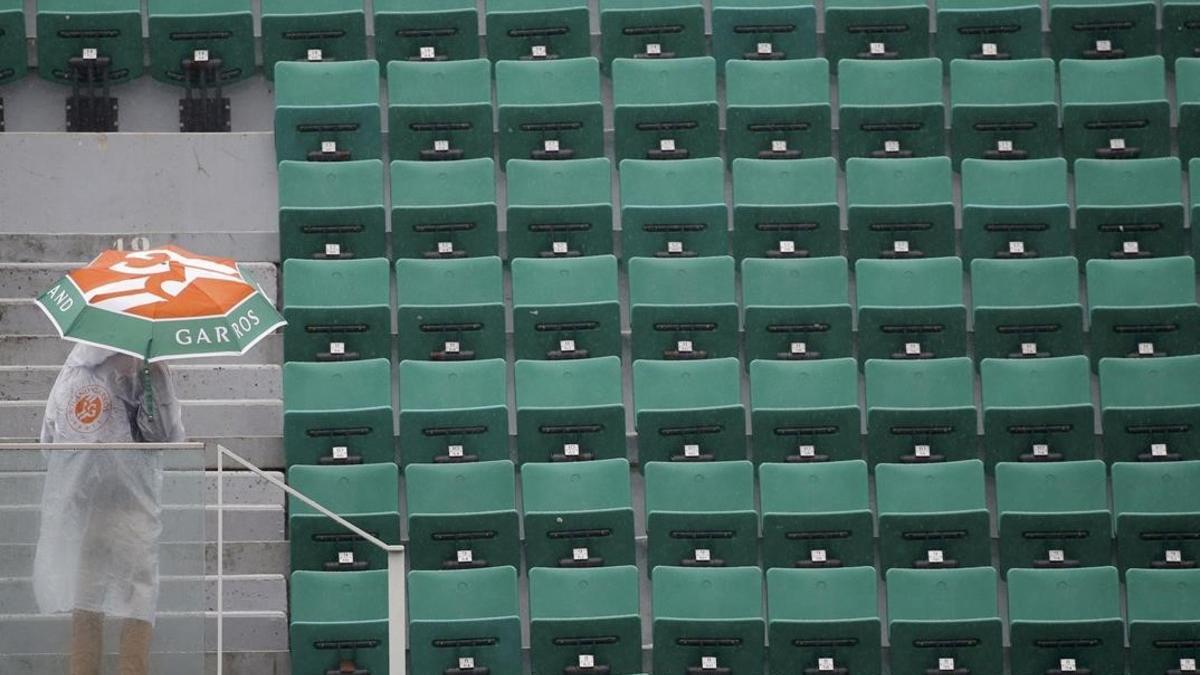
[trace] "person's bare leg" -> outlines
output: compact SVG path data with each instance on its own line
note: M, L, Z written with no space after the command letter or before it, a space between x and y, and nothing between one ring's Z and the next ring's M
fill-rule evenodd
M123 622L119 651L119 675L149 675L149 655L153 629L150 623L140 620L128 619Z
M70 669L71 675L100 675L102 655L102 642L103 614L77 609L73 613L72 639Z

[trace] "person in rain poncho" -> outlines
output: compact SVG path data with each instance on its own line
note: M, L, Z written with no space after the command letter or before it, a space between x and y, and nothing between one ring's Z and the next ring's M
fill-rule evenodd
M100 675L104 617L123 619L119 649L120 675L144 675L148 672L149 650L158 598L158 541L161 530L162 451L81 451L49 451L41 511L41 526L34 567L34 592L42 613L73 612L70 675ZM168 367L158 364L150 365L150 396L145 396L142 360L82 343L73 348L49 395L41 436L42 443L150 443L181 442L186 438Z

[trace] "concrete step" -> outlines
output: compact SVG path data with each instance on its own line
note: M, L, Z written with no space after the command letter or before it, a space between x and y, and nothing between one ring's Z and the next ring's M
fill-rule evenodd
M277 365L196 365L188 361L171 366L178 396L184 399L278 399L282 397L281 368ZM61 369L58 365L40 366L29 365L0 366L0 401L46 400Z
M41 326L32 326L38 333L15 335L0 335L0 364L15 364L61 366L76 343L59 338L50 322L30 302L30 308L39 315L33 318L41 322ZM282 351L283 341L282 333L275 333L263 339L252 350L241 356L219 356L186 360L188 365L221 365L225 364L248 365L277 364L282 363L283 357ZM0 324L4 322L4 301L0 301Z
M225 507L224 535L226 542L245 542L278 541L285 539L285 512L281 505L239 505ZM216 536L218 508L213 505L201 508L185 506L164 506L162 516L162 542L197 542L214 540ZM41 519L39 506L0 506L0 517L4 541L8 543L37 543Z
M290 653L286 651L260 652L225 652L224 659L224 674L229 675L290 675ZM31 655L9 656L0 655L0 673L7 675L36 675L69 673L69 658L65 655ZM152 654L150 672L174 675L216 675L217 656L212 652L204 654L202 663L195 654ZM102 673L117 673L117 656L109 655L104 658Z
M4 250L6 262L25 263L87 263L104 249L141 250L168 245L176 245L199 254L230 258L245 262L279 262L278 231L271 230L255 232L150 232L133 235L126 232L114 233L68 233L56 234L34 233L0 233L0 250Z
M58 654L69 648L71 628L70 615L26 615L0 614L0 654L12 655L31 654ZM288 648L288 626L285 612L225 612L224 649L231 651L282 651ZM204 651L215 650L216 613L160 613L157 617L152 651L184 653L193 653L199 659ZM121 622L106 622L105 639L106 644L117 644Z
M225 611L258 612L287 612L287 591L284 575L257 575L235 576L225 575L223 592ZM163 612L183 612L216 611L216 576L169 576L161 578L159 606ZM0 578L0 605L8 615L39 614L30 578Z
M183 419L185 427L191 435L203 434L207 437L220 438L247 436L269 436L280 435L282 428L282 403L277 400L184 400L183 405ZM0 438L34 438L39 435L45 410L45 401L0 401Z
M80 266L80 263L15 263L5 262L0 264L0 298L21 299L33 299L49 288L69 271ZM273 300L277 297L277 267L271 263L242 263L241 268L243 273L259 284L267 297Z
M189 436L191 441L209 444L219 443L261 469L277 471L285 468L282 440L278 429L272 435L234 435L217 438L203 435L207 430L201 428L200 435ZM0 471L40 471L44 469L44 462L38 451L10 452L0 453ZM174 466L175 471L201 467L200 458L189 452ZM11 436L0 435L0 443L35 443L37 439L31 432L23 435ZM215 450L210 450L203 458L203 467L213 471L217 467ZM225 466L227 470L242 470L232 459L226 459Z
M254 542L227 542L225 546L224 570L226 575L250 575L273 574L288 575L290 566L288 542L284 541ZM164 543L160 548L160 573L165 576L210 575L216 574L216 543ZM30 543L12 544L0 542L0 569L5 577L28 577L32 575L36 545Z
M210 505L217 503L217 478L214 472L188 471L166 471L164 475L162 501L163 505L176 505L202 503ZM282 491L251 472L239 470L224 473L224 499L227 505L266 505L283 506L285 499ZM36 505L40 504L45 477L44 473L36 471L0 471L0 506ZM268 472L282 481L283 472Z

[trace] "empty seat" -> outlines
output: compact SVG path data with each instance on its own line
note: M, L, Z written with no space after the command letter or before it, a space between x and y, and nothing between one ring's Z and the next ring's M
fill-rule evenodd
M312 161L379 159L382 153L379 94L379 68L375 60L325 63L281 63L276 67L275 102L275 144L277 160Z
M1077 259L1070 257L1058 257L1016 260L993 260L976 258L971 264L971 274L974 329L974 347L976 358L1034 358L1084 353L1083 310L1081 303Z
M517 259L512 261L514 351L517 359L570 359L621 356L621 341L617 259L610 255L560 259Z
M391 359L390 264L383 258L338 261L291 259L283 264L284 296L284 316L288 323L284 330L284 361L335 361L382 358Z
M968 357L913 361L872 359L864 364L867 413L868 457L870 462L934 462L976 457L976 412L974 406L974 369Z
M633 396L640 462L644 465L651 461L683 461L740 460L745 458L745 413L741 401L741 365L735 357L691 362L685 361L638 360L633 363Z
M868 258L902 258L950 256L955 254L953 190L951 161L944 156L903 160L891 159L886 160L853 158L846 162L847 215L849 229L847 250L849 259Z
M615 673L633 673L641 669L642 651L639 584L641 580L636 567L627 565L594 569L534 569L529 572L530 636L532 669L534 673L569 673L595 671Z
M382 63L397 61L437 61L474 59L479 57L479 20L476 4L470 0L374 0L374 22L377 59Z
M880 563L883 569L898 567L906 568L931 569L985 566L991 563L991 538L983 462L974 459L946 463L917 465L883 464L876 466L876 501L879 518Z
M1090 59L1107 60L1152 55L1158 52L1155 2L1144 0L1050 0L1048 5L1050 30L1049 43L1051 56L1056 59Z
M1181 190L1182 174L1179 159L1173 156L1117 162L1085 159L1075 162L1075 213L1078 258L1083 259L1103 258L1122 259L1186 255L1190 250L1187 232L1184 228L1184 210Z
M1056 73L1053 60L1030 58L1019 60L987 61L983 60L957 59L950 64L951 126L951 143L956 167L966 158L1016 160L1055 157L1059 156L1059 141Z
M459 260L399 260L396 265L399 359L453 360L505 358L505 332L503 270L500 258L484 257Z
M411 571L408 576L409 637L411 648L411 667L414 673L471 673L485 670L492 675L521 675L523 663L517 571L510 566L449 571Z
M261 21L264 76L269 80L275 77L276 63L290 61L353 61L367 58L366 35L366 19L362 0L261 0Z
M816 26L816 11L812 0L717 0L712 7L712 31L713 53L719 68L728 68L727 61L745 60L760 61L810 59L817 55Z
M980 364L985 455L990 468L999 462L1048 462L1089 460L1095 457L1094 409L1092 404L1091 373L1088 360L1084 355L1023 359L986 358Z
M140 0L38 0L36 8L37 61L39 74L43 79L62 84L70 84L77 81L84 87L90 78L102 79L107 84L120 84L140 77L144 71ZM26 46L23 40L19 46L21 54L20 63L25 63Z
M399 474L396 464L389 462L356 466L294 466L287 471L287 483L319 504L388 544L401 544L399 501ZM387 569L387 554L296 498L290 496L288 506L288 522L291 570L346 571Z
M995 467L1001 569L1005 573L1014 568L1066 568L1110 565L1112 556L1112 517L1108 506L1106 465L1098 460L1038 463L1003 462Z
M611 164L606 157L553 161L511 160L506 164L507 210L507 256L512 260L523 258L594 256L613 253L613 222Z
M27 60L26 29L23 0L2 0L0 4L0 85L22 78L28 70Z
M769 159L790 159L828 157L831 153L831 113L828 63L823 59L810 58L802 60L760 61L734 61L726 64L726 111L727 119L726 156L731 162L736 158Z
M1137 568L1172 569L1194 569L1200 557L1200 493L1195 487L1200 477L1200 460L1168 463L1148 463L1118 462L1112 465L1113 510L1115 515L1118 560L1122 571Z
M612 84L615 157L618 162L624 159L680 159L719 156L718 106L716 92L716 64L710 56L675 59L620 59L612 64ZM644 0L637 0L638 5L645 6Z
M512 60L569 59L591 56L589 7L586 0L493 0L486 5L486 37L488 57L493 61Z
M309 363L292 362L283 365L283 440L287 465L304 464L352 464L395 461L391 375L391 365L388 359L371 359L351 362Z
M384 165L379 159L341 162L307 162L285 161L278 164L278 181L280 260L286 261L290 258L332 260L384 257L389 255L385 231L384 180Z
M602 0L599 5L602 61L605 69L616 69L613 63L616 58L656 60L703 56L706 44L704 7L699 0Z
M1168 156L1171 152L1170 131L1170 106L1167 99L1164 65L1161 56L1148 56L1139 58L1093 61L1077 59L1065 59L1060 62L1060 75L1064 155L1070 163L1079 158L1124 159Z
M870 566L874 564L873 520L870 509L867 465L861 460L801 464L764 463L759 468L761 491L763 544L763 563L766 568L824 568Z
M929 55L929 9L925 3L912 0L834 0L824 5L825 33L825 56L835 68L842 68L841 60L894 59L918 59Z
M933 258L925 260L881 260L861 259L855 264L859 335L859 354L861 359L924 359L966 355L966 309L963 300L962 264L959 258Z
M548 361L544 360L518 360L515 369L515 383L517 418L517 449L520 462L582 461L626 456L625 437L626 423L622 387L622 373L620 357L614 355L592 358Z
M634 258L628 262L633 359L690 360L738 356L738 310L736 302L734 261L729 256L676 259Z
M490 158L493 152L493 126L491 64L485 59L435 63L415 63L396 61L387 64L389 152L391 160L444 160Z
M223 86L254 76L256 71L253 19L249 0L216 0L199 4L190 0L152 0L148 5L149 58L151 65L151 75L158 81L183 86L194 80L207 86Z
M634 516L628 461L622 458L581 462L559 463L530 463L522 467L521 474L527 566L531 569L542 567L581 568L635 564Z
M879 671L881 659L880 622L876 571L870 567L849 567L841 569L768 569L766 573L768 618L769 666L771 673L798 672L869 673Z
M625 160L620 163L622 254L625 260L638 256L665 258L672 257L721 256L729 253L728 212L724 196L725 173L723 161L716 157L662 161L648 160Z
M1200 134L1195 131L1200 123L1200 58L1168 59L1168 66L1174 67L1175 73L1176 104L1178 111L1177 123L1180 129L1179 136L1178 157L1185 164L1200 156ZM1179 27L1175 31L1194 30L1200 27L1200 3L1180 4L1175 7L1187 7L1195 18L1187 21L1195 24L1195 28L1190 29ZM1164 2L1164 25L1166 25L1169 6ZM1200 56L1200 51L1193 52L1189 47L1187 57ZM1164 38L1164 54L1168 48ZM1200 42L1196 42L1199 49Z
M1001 675L1003 671L1002 623L998 611L996 571L990 567L975 567L966 569L946 569L924 570L888 569L886 578L891 665L892 673L970 673L974 675Z
M706 567L735 567L757 564L758 514L754 507L754 466L748 461L724 461L700 463L659 461L655 459L643 465L645 476L646 528L648 543L648 570L655 574L663 566Z
M1111 462L1119 462L1200 459L1200 395L1194 385L1200 375L1200 356L1181 356L1147 360L1137 359L1101 359L1099 372L1101 408L1106 459Z
M395 161L391 163L393 248L396 258L456 258L497 255L499 244L495 167L492 158L479 158L448 162Z
M961 165L962 210L962 247L964 259L987 258L1005 259L1065 256L1072 254L1072 237L1068 199L1068 169L1066 161L1060 158L1035 160L988 160L964 159Z
M839 65L838 81L839 119L839 155L843 162L853 157L890 158L931 157L944 155L944 111L941 60L928 58L903 60L849 60ZM920 30L923 42L926 36L923 18ZM928 13L922 5L921 13Z
M1090 672L1096 675L1119 675L1125 672L1124 629L1120 608L1120 590L1117 569L1110 567L1091 567L1076 569L1012 569L1007 576L1012 672L1031 675L1052 672Z
M503 359L485 359L474 361L402 361L399 367L399 437L405 465L420 463L457 463L508 458L507 368Z
M858 368L853 358L836 358L808 361L781 361L755 360L750 363L750 391L753 459L757 462L822 462L836 460L857 459L861 457L860 438L861 412L858 402Z
M1200 312L1195 289L1195 263L1191 256L1141 260L1092 260L1087 262L1087 289L1090 317L1091 349L1093 363L1104 357L1155 357L1194 354L1200 351Z
M848 266L844 257L829 257L788 260L748 258L741 263L742 273L746 360L764 359L777 360L808 360L853 356L852 313L849 301Z
M738 259L754 257L781 258L833 256L841 254L840 213L837 190L837 164L835 159L826 157L804 160L776 161L738 158L732 164L733 200L733 252Z
M1035 59L1042 55L1042 11L1040 3L1029 0L937 0L936 5L937 27L935 42L936 55L948 66L954 59L1001 60Z
M1200 8L1194 0L1163 0L1162 5L1162 54L1169 68L1179 69L1180 63L1178 59L1200 56L1200 41L1196 32L1200 27ZM1195 66L1190 66L1194 74ZM1177 99L1182 102L1183 98Z
M1126 583L1131 663L1136 672L1186 672L1195 670L1197 654L1197 642L1200 637L1200 570L1137 570L1126 571Z
M437 570L460 570L520 564L519 516L516 507L514 464L507 460L452 464L410 464L405 470L410 549L408 555L412 569Z
M762 573L757 567L737 567L730 569L703 569L661 568L654 572L652 595L653 639L653 672L662 674L700 672L758 673L763 664L765 623L762 608Z
M290 617L289 630L291 657L299 668L301 663L305 672L320 673L348 668L352 671L386 672L389 664L389 600L388 573L385 569L350 572L296 571L290 575Z
M563 159L604 157L604 131L599 66L597 59L589 58L537 61L500 61L495 66L499 132L499 154L502 167L510 159Z

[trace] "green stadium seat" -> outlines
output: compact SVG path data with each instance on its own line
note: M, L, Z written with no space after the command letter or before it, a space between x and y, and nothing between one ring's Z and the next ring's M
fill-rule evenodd
M1050 32L1049 39L1050 55L1056 59L1082 59L1113 60L1154 55L1158 50L1155 2L1145 0L1049 0L1048 6Z
M1112 515L1108 506L1106 465L1098 460L1037 463L1002 462L995 467L1001 571L1006 574L1016 568L1058 568L1108 566L1112 559Z
M275 144L277 160L312 161L379 159L382 155L382 139L380 117L378 65L374 60L324 63L279 63L275 73Z
M561 360L518 360L515 367L515 389L517 416L517 450L520 463L555 461L573 462L626 456L625 437L626 423L623 399L621 361L617 355L592 358Z
M716 0L712 6L712 33L713 53L720 69L728 68L727 62L740 60L763 61L811 59L817 55L816 11L812 0Z
M851 158L846 163L847 216L849 229L847 251L849 259L936 257L955 255L955 232L951 160L945 157L932 157L900 160Z
M825 55L834 69L841 69L841 60L868 60L917 59L929 56L929 8L925 3L912 0L833 0L824 4L825 34Z
M405 469L408 523L410 544L408 556L412 570L461 570L488 567L520 565L519 515L517 510L514 466L508 459L455 464L410 464Z
M283 264L283 314L288 323L284 330L284 361L341 361L362 359L391 358L390 264L383 257L341 261L290 259Z
M385 230L384 181L384 165L379 159L341 162L309 162L283 161L278 164L278 180L280 260L298 259L341 260L389 256Z
M745 309L746 359L805 360L853 357L852 311L850 305L847 261L841 257L786 259L745 258L742 263L743 305Z
M559 257L594 256L613 253L613 219L611 165L606 157L587 159L551 161L525 160L511 160L506 164L507 208L507 252L509 259Z
M405 466L421 463L465 463L508 458L507 368L503 359L485 359L474 361L401 361L399 368L399 393L400 397L399 436Z
M1121 616L1118 571L1112 567L1091 567L1075 569L1012 569L1007 576L1007 586L1012 673L1090 672L1096 675L1121 675L1125 673L1124 626Z
M396 258L446 259L497 255L499 244L495 166L490 157L466 160L442 162L396 161L391 162L393 246Z
M575 258L547 259L517 259L512 261L514 351L517 359L568 359L622 356L617 259L611 255Z
M488 56L492 61L513 60L571 59L591 56L589 7L587 0L493 0L486 5L486 39Z
M491 64L485 59L436 63L414 63L395 61L387 64L389 151L392 160L445 160L491 158L493 151L493 126Z
M824 358L820 360L802 361L754 360L750 363L750 392L753 459L757 462L820 462L855 459L862 457L860 442L861 412L858 401L858 368L853 358Z
M970 263L974 325L974 346L976 358L1036 358L1084 353L1083 308L1080 302L1078 263L1073 257L1054 257L1050 258L996 260L977 258Z
M636 360L633 365L633 398L640 460L643 466L649 461L680 461L741 460L745 458L745 412L741 400L741 364L735 357L690 362L684 361Z
M37 0L36 5L36 24L38 73L44 79L61 84L69 84L77 79L70 61L76 59L82 71L91 60L96 63L95 69L105 72L106 84L121 84L141 77L144 71L141 8L141 0ZM20 64L25 62L26 47L23 40L20 45ZM95 59L88 59L90 50L95 50ZM86 81L82 74L78 78L81 83Z
M617 70L613 60L620 58L653 61L703 56L706 48L705 21L705 10L700 0L600 0L599 5L602 63L606 70Z
M738 309L735 292L735 266L732 257L713 257L678 259L634 258L629 261L629 288L633 359L703 359L738 356Z
M261 0L261 21L264 76L269 80L274 78L277 63L292 61L354 61L367 59L366 19L362 0Z
M721 256L729 253L728 212L724 196L725 165L719 157L671 160L623 160L620 165L622 254L626 260L639 256L664 258L671 257Z
M0 0L0 85L6 84L24 76L28 70L27 58L26 27L23 0Z
M284 364L282 373L283 399L283 440L287 467L299 464L357 464L395 461L391 375L391 363L386 358L347 362L313 363L292 362Z
M1113 508L1115 516L1118 560L1122 571L1137 568L1170 569L1194 569L1200 559L1200 493L1195 487L1200 479L1200 460L1165 463L1118 462L1112 465Z
M295 571L290 576L290 633L291 656L297 673L323 673L348 668L353 672L387 672L389 660L389 611L388 573L385 569L349 572Z
M733 61L725 65L727 118L726 155L730 162L737 158L765 159L770 160L829 157L831 153L831 112L828 62L823 59L810 58L801 60L759 61Z
M883 464L876 466L876 502L878 511L880 560L882 569L899 568L936 569L987 566L991 561L991 535L983 463L974 459L934 464L917 465Z
M710 56L662 60L620 59L612 64L612 85L615 156L618 162L625 159L679 159L720 156L715 62ZM684 2L688 0L657 0L665 2ZM639 5L645 5L645 0L636 0Z
M705 567L735 567L757 564L758 517L754 499L754 467L749 461L723 461L700 463L661 461L657 457L642 461L645 475L646 529L648 542L648 568L654 575L662 566Z
M1160 56L1148 56L1139 58L1094 61L1077 59L1063 59L1060 63L1060 76L1064 157L1070 162L1080 158L1117 159L1160 157L1171 155L1170 108L1167 97L1164 64Z
M855 265L859 334L859 354L861 359L923 359L962 356L967 353L966 307L963 301L962 264L960 258L885 260L859 259Z
M1104 357L1152 357L1186 355L1200 352L1200 312L1195 289L1195 261L1189 256L1141 260L1090 260L1087 264L1087 292L1090 316L1091 352L1094 364Z
M522 675L522 645L517 569L505 566L480 569L445 571L411 571L408 576L409 631L411 667L413 673L443 673L461 675L486 671L491 675Z
M738 259L763 257L778 258L835 256L841 254L840 213L837 191L837 163L834 158L825 157L805 160L776 161L739 158L732 162L733 204L733 252Z
M499 153L502 168L509 159L559 160L563 159L604 157L604 130L599 67L597 59L587 58L539 61L500 61L495 65L499 131Z
M943 86L943 71L940 59L875 60L851 59L838 65L839 155L844 163L849 158L861 157L883 159L941 156L945 154ZM925 38L925 19L921 21L922 42ZM879 16L874 9L871 16ZM920 12L927 13L923 5Z
M1174 67L1176 92L1175 99L1178 111L1179 143L1177 156L1185 165L1200 156L1200 134L1195 131L1200 123L1200 58L1182 58L1168 61L1168 65ZM1196 27L1200 29L1200 3L1186 5L1196 18L1187 20L1196 22ZM1168 6L1164 3L1164 24L1166 24ZM1192 54L1189 47L1188 57L1200 56L1200 52ZM1164 38L1163 52L1168 48ZM1178 30L1195 30L1181 28Z
M867 410L868 460L873 464L881 462L932 462L976 458L976 413L974 405L974 367L967 357L914 361L871 359L865 362L865 385Z
M961 166L962 210L962 240L963 258L969 261L978 258L1012 259L1067 256L1072 254L1072 237L1068 199L1068 169L1066 161L1060 158L1034 160L990 160L964 159Z
M542 567L581 568L603 566L634 565L636 560L634 518L628 461L622 458L581 462L559 463L531 463L522 467L521 473L527 565L531 569Z
M1090 367L1086 356L1077 355L1045 358L986 358L980 363L985 455L990 469L1000 462L1055 462L1093 459L1096 455Z
M374 0L374 15L376 54L379 61L386 64L396 61L422 62L475 59L479 57L479 22L476 4L471 0Z
M1126 571L1126 583L1131 663L1135 672L1165 673L1194 671L1197 658L1197 644L1200 640L1200 570L1147 570L1137 569Z
M1163 56L1168 68L1178 70L1180 64L1178 59L1200 57L1200 40L1198 40L1196 31L1200 28L1200 7L1195 0L1162 0L1162 40L1161 47ZM1195 66L1189 66L1194 73ZM1176 100L1183 101L1182 96Z
M401 520L399 510L399 473L396 465L389 462L356 466L293 466L287 472L288 484L319 504L388 544L401 544ZM387 554L297 499L290 496L288 506L288 525L291 557L290 570L351 571L387 569Z
M1028 58L1027 59L994 61L957 59L950 63L951 142L956 169L964 159L1025 160L1059 156L1059 139L1056 72L1052 59ZM1039 15L1034 4L1034 16Z
M934 37L936 54L947 66L955 59L1003 60L1036 59L1042 55L1042 8L1039 2L1028 0L937 0L936 5L937 31Z
M1082 159L1075 163L1075 214L1078 257L1082 260L1097 258L1126 259L1186 255L1190 250L1189 234L1184 228L1184 209L1181 189L1182 175L1179 159L1174 157L1117 161Z
M996 571L989 566L963 569L942 569L926 570L888 569L886 575L891 665L892 673L969 673L973 675L1000 675L1004 674L1003 660L1002 624L998 609Z
M1181 356L1156 359L1101 359L1099 371L1100 395L1105 453L1108 462L1121 462L1200 459L1200 395L1194 386L1200 374L1200 356Z
M457 260L398 260L396 265L399 351L399 359L459 360L505 358L505 339L503 267L499 257L485 257Z
M879 673L881 658L880 622L876 571L870 567L849 567L838 569L768 569L766 573L768 618L769 668L772 673L800 672L811 673L827 672L836 673Z
M197 56L206 57L215 72L208 76L208 86L231 84L255 75L256 71L254 26L250 0L213 0L203 3L186 0L151 0L148 5L149 58L151 65L151 74L157 81L183 86L192 78L188 64L197 62ZM199 56L198 50L208 53Z
M765 568L826 568L868 566L874 565L873 521L870 508L867 465L860 460L800 464L764 463L759 468L762 507L763 563Z
M640 612L640 578L636 567L627 565L590 569L532 569L529 574L530 632L532 672L549 674L602 672L615 673L633 673L641 669L642 661L642 632Z
M763 665L765 624L762 607L762 572L756 567L738 567L727 569L690 569L673 567L655 570L652 591L653 642L655 646L653 657L653 672L662 675L673 673L759 673Z

